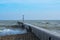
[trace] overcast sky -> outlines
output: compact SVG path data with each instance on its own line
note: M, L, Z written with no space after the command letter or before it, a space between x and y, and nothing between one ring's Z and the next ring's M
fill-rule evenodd
M23 13L25 15L25 19L28 20L60 20L60 0L0 0L0 20L21 20L22 18Z

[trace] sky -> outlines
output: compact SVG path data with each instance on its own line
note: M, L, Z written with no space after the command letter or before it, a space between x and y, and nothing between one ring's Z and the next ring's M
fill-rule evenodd
M27 20L60 20L60 0L0 0L0 20L21 20L22 19L22 15L24 15L26 21Z

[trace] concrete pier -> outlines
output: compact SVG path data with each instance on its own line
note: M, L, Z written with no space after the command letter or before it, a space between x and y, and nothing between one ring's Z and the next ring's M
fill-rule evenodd
M40 40L37 36L36 37L34 33L32 33L32 30L30 26L29 29L24 27L27 26L23 24L25 23L20 23L19 21L18 25L14 26L16 25L11 26L11 29L10 27L8 28L2 28L2 30L0 30L0 40Z
M48 30L35 26L27 23L24 23L26 29L27 27L27 29L31 28L31 32L32 32L41 40L60 40L60 36L54 32L52 32Z
M56 33L43 28L41 28L37 26L32 25L27 23L21 23L19 22L17 26L19 27L17 28L20 28L24 30L24 28L27 32L28 33L21 34L9 35L4 36L0 36L0 40L60 40L60 35Z

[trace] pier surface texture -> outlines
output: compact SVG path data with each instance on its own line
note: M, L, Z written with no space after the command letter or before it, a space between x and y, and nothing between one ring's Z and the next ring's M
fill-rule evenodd
M32 33L28 33L24 34L19 34L15 35L3 36L0 37L0 40L40 40Z

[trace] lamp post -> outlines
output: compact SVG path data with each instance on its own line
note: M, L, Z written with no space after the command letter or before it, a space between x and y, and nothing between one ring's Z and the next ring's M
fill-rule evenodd
M24 15L22 15L22 21L24 24Z

